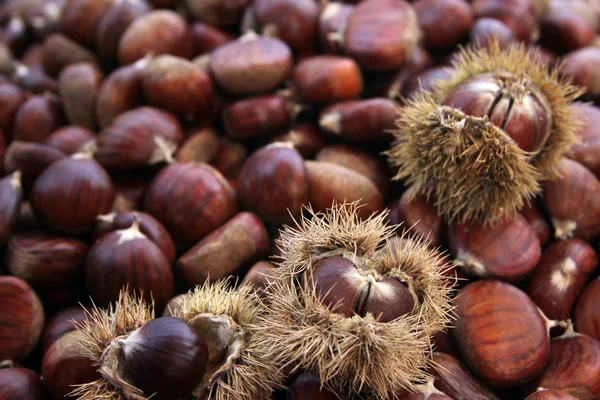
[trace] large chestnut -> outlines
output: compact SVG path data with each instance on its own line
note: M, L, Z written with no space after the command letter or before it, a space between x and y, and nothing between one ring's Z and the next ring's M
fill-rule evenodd
M23 400L45 400L44 388L40 376L31 370L11 365L7 363L6 365L0 365L0 399Z
M31 192L31 204L36 216L53 228L68 234L79 234L87 232L93 228L97 216L108 213L112 207L115 197L115 190L110 178L106 172L98 163L81 152L68 158L56 162L51 165L36 179Z
M585 287L576 303L573 315L576 331L589 336L600 341L600 279L596 278Z

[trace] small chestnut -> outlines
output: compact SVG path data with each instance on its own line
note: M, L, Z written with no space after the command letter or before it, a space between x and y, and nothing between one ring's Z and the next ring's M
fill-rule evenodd
M287 400L338 400L341 398L336 394L335 394L324 387L316 376L309 372L303 372L293 377L285 398Z
M83 151L89 146L90 146L94 139L94 134L89 130L85 128L71 125L63 127L51 133L43 143L60 151L66 155L72 155L78 152Z
M575 307L573 315L576 331L579 333L587 335L595 339L600 341L600 279L596 278L585 287L578 299Z
M246 159L248 157L248 153L244 145L239 142L230 140L225 137L219 137L219 146L216 154L211 161L211 165L215 167L221 174L228 179L237 179L242 169Z
M41 341L42 351L45 353L52 344L65 334L75 330L77 324L81 323L87 319L87 311L82 305L76 305L59 311L56 313L49 319L43 332Z
M21 141L42 143L50 134L64 124L64 119L59 100L56 96L47 94L34 96L25 101L16 113L14 125L13 138Z
M276 279L275 274L275 270L276 266L270 262L266 261L259 261L252 266L248 271L241 282L241 285L248 284L246 285L251 285L257 289L264 289L272 282Z
M59 78L59 92L63 108L68 121L72 124L81 126L89 129L94 130L96 126L96 99L103 77L102 71L94 65L89 63L79 63L70 65L61 71Z
M18 171L1 179L0 180L0 246L3 246L9 238L17 221L20 211L23 198L23 192L21 184L21 173Z
M189 130L183 143L179 148L176 154L176 160L180 162L189 163L209 163L214 159L218 152L220 146L219 137L213 129L204 127L205 128L194 128Z
M45 400L44 387L39 375L28 369L14 366L9 363L2 363L0 366L0 399L23 400Z
M61 32L68 37L87 47L93 47L95 43L96 31L98 24L102 17L113 4L113 0L68 0L62 12L59 28Z
M474 16L470 5L464 0L417 0L413 4L416 13L419 26L423 33L423 40L424 44L427 48L440 49L451 47L460 41L469 31L474 22Z
M0 130L6 133L12 132L15 117L19 108L27 99L26 92L11 83L3 82L0 85Z
M88 62L92 64L97 64L97 60L94 54L87 49L76 42L61 34L57 33L52 33L43 41L42 65L45 72L52 77L58 77L64 68L72 64L83 62Z
M590 170L596 177L600 177L600 159L597 155L600 150L600 128L600 108L590 104L582 103L574 103L573 107L576 113L582 117L582 126L577 131L580 142L573 146L573 158L578 162Z
M270 143L279 142L286 142L291 144L303 157L308 158L312 157L326 145L325 141L317 128L311 123L303 123L296 125L286 132L276 136L270 139Z
M493 18L487 18L483 17L477 19L471 28L470 37L470 41L480 47L489 47L491 43L496 43L500 49L506 49L516 42L516 39L512 30L505 24L501 21Z

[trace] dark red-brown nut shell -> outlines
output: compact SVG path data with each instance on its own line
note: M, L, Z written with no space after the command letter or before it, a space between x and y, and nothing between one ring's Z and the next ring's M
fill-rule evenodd
M460 265L469 275L494 278L511 282L521 281L533 271L541 257L541 245L535 233L523 216L519 215L514 219L506 219L488 227L482 223L476 222L460 224L455 222L449 225L448 239L451 252Z
M307 204L308 198L308 181L306 168L302 156L293 148L289 145L284 143L275 143L259 149L247 159L240 173L237 190L240 201L247 209L255 213L265 220L278 223L290 221L290 216L296 217L300 215L302 206Z
M469 31L474 22L474 16L470 4L464 0L417 0L413 4L416 13L419 26L423 33L423 42L426 47L435 49L444 48L448 48L459 42Z
M66 67L61 73L59 79L59 92L62 104L66 117L70 124L77 125L93 130L96 128L96 100L103 77L102 71L94 65L89 63L77 63Z
M118 54L118 60L121 65L130 64L138 60L151 53L155 55L164 54L169 54L181 57L186 58L191 54L192 48L191 37L185 20L178 14L173 11L167 10L156 10L139 17L132 22L123 34L119 43Z
M596 177L600 177L600 150L600 108L590 104L582 103L574 103L573 107L576 113L583 117L582 126L576 132L581 142L576 144L572 148L573 152L573 158L578 162L590 170Z
M238 209L233 189L221 174L211 166L203 164L193 164L175 163L163 169L154 179L146 191L144 202L144 210L161 222L169 232L176 243L189 247L220 226L237 213Z
M363 68L375 70L390 70L398 67L410 58L416 46L420 36L416 14L411 5L403 0L367 0L357 5L350 16L344 35L344 47L346 54L355 59Z
M23 400L44 400L45 396L44 387L39 375L28 369L17 367L8 366L4 368L0 368L0 398L4 399Z
M24 281L18 278L9 276L0 276L0 359L5 360L11 360L18 363L24 360L32 351L39 339L44 325L44 309L38 297L31 287Z
M489 47L491 43L496 42L500 49L508 49L512 44L516 42L516 39L512 30L505 24L501 21L493 18L482 17L477 19L473 25L470 34L470 41L475 44L482 47Z
M87 145L90 145L94 138L93 132L85 128L71 125L72 126L66 126L51 133L46 139L44 143L62 152L66 155L71 155L78 152Z
M542 388L534 393L528 396L525 400L577 400L577 398L572 396L566 392L560 390L550 389L544 389Z
M597 340L600 340L600 279L596 278L587 285L581 293L574 310L573 316L576 332L587 335Z
M234 36L222 30L203 22L195 21L190 28L194 50L193 52L194 56L203 55L210 52L216 48L234 39Z
M215 131L215 130L209 127L196 127L187 131L185 140L179 148L176 154L177 161L184 162L209 163L214 159L219 149L219 137Z
M222 0L216 1L194 0L185 0L185 4L195 18L214 26L221 26L225 27L238 24L243 15L244 10L248 8L252 0Z
M162 250L139 230L139 225L136 221L130 228L113 231L99 238L89 250L85 263L84 270L85 284L93 299L104 306L119 299L119 292L126 287L129 292L141 295L148 301L152 300L156 303L158 308L162 308L173 295L174 281L171 265Z
M486 17L495 18L506 24L513 32L517 39L526 43L535 40L539 34L537 23L537 11L532 0L473 0L472 3L473 10L476 18Z
M331 54L341 54L343 51L343 33L345 29L349 18L354 8L351 4L332 2L327 2L322 8L321 14L319 19L318 36L320 48L324 53Z
M44 231L35 230L18 232L11 236L6 249L5 258L6 267L13 275L22 279L34 286L53 287L74 283L81 280L84 260L88 250L88 246L84 242Z
M290 143L304 158L312 158L317 152L323 148L326 144L317 128L311 123L301 123L303 124L296 125L291 129L286 132L276 136L270 139L270 143L279 142L285 142Z
M85 349L73 332L64 335L50 346L46 352L42 361L42 378L47 389L53 399L57 399L68 398L76 385L92 382L102 378L94 361L84 353Z
M61 151L48 145L31 142L27 142L13 141L7 149L4 158L4 172L11 173L18 171L22 172L23 182L25 187L29 186L31 180L35 178L47 168L48 166L57 161L65 158L65 154Z
M240 96L270 92L282 84L292 69L292 56L290 48L283 42L277 38L260 37L253 34L248 34L235 41L229 42L213 50L210 59L210 71L216 83L230 93Z
M12 132L14 121L18 108L26 101L27 97L26 93L15 85L7 82L0 83L0 129L6 134Z
M169 234L162 224L149 214L139 211L127 212L112 213L99 216L92 235L94 241L99 239L104 235L114 231L130 228L134 222L134 214L137 215L140 230L148 239L152 241L162 250L170 264L174 263L176 255L176 248Z
M545 47L562 54L579 49L592 44L596 38L596 31L598 27L598 22L596 14L594 10L588 9L587 13L581 9L578 9L577 4L583 5L587 2L581 1L570 1L566 2L558 0L551 0L547 10L540 22L540 43Z
M42 64L45 72L52 77L58 77L63 69L72 64L83 62L88 62L93 64L97 64L97 60L94 54L90 51L76 42L59 33L53 33L47 37L43 43Z
M248 284L253 286L257 289L264 289L272 282L276 279L276 266L270 262L266 261L258 261L248 270L241 282L241 285Z
M75 330L76 323L81 323L86 320L88 315L85 308L80 305L75 305L62 310L56 313L49 319L43 332L41 341L42 351L45 353L50 346L65 334Z
M286 394L285 400L338 400L341 398L336 394L323 387L323 386L317 377L313 374L309 372L303 372L291 378L292 379Z
M530 203L526 203L520 211L521 214L529 224L536 234L536 235L542 246L546 245L550 241L552 237L552 231L550 225L540 210L540 208L536 201Z
M424 91L432 91L438 81L445 79L450 75L451 69L443 65L428 68L411 77L402 88L401 93L402 97L410 100L414 100L418 94Z
M225 106L222 116L225 129L228 136L236 140L241 140L265 136L283 131L291 124L294 112L294 104L282 97L277 95L266 95L242 99Z
M269 237L266 229L262 222L254 213L242 212L232 218L225 224L207 236L180 257L176 265L176 270L183 278L187 285L191 287L202 284L207 280L216 281L238 274L243 267L247 267L265 255L269 247Z
M360 69L354 60L350 58L330 55L320 55L311 57L305 59L296 65L292 75L292 85L298 98L303 102L320 105L331 104L343 101L354 99L358 97L363 88L363 83Z
M592 247L586 242L579 239L567 239L552 244L544 250L542 256L529 281L526 291L530 297L540 308L548 318L555 320L565 320L571 317L571 312L579 295L590 277L598 265L598 256Z
M569 53L562 58L562 63L560 71L563 76L569 78L574 84L584 88L586 97L595 100L600 94L600 80L598 74L600 67L600 48L594 47L585 47Z
M16 113L14 124L13 139L30 142L42 142L54 131L64 124L64 119L61 106L57 97L48 94L34 96L25 101Z
M17 221L20 211L23 198L23 191L21 181L21 176L20 172L15 172L10 175L0 179L0 246L3 246L9 238Z
M98 24L104 14L113 4L113 0L68 0L66 5L63 10L59 26L61 33L87 47L93 47L95 43L96 31Z
M225 137L219 137L219 147L216 154L210 164L215 167L222 175L228 179L237 180L245 162L248 156L248 152L243 144L236 141L232 141Z
M68 234L79 234L87 232L93 228L97 216L108 213L112 207L115 197L115 190L111 180L107 173L97 162L82 154L78 154L56 162L49 166L36 180L32 188L30 200L36 216L41 220L55 229Z
M570 159L562 159L557 166L560 176L545 182L543 199L547 210L552 219L555 237L563 239L570 237L575 237L583 239L591 239L600 233L600 205L597 201L600 195L600 181L584 166Z
M484 383L497 388L513 388L518 387L535 377L542 371L550 351L550 345L547 321L537 307L524 292L509 284L491 280L485 280L469 284L460 291L456 299L456 319L454 333L465 361L475 374L481 378Z

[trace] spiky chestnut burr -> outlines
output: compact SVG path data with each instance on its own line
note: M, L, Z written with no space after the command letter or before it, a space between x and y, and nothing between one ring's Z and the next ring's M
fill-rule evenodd
M469 48L460 52L447 79L439 81L432 93L421 94L400 110L394 144L387 154L392 164L398 167L397 179L405 180L419 192L433 199L440 214L450 220L466 221L475 219L487 224L515 214L527 201L540 192L540 181L557 176L556 165L576 141L575 133L580 122L569 103L582 92L565 81L559 79L557 71L548 71L547 67L531 58L523 45L501 50L495 41L488 48Z
M404 389L412 390L427 380L428 355L431 349L431 336L445 326L449 319L452 284L443 274L445 266L444 257L425 243L402 236L395 237L395 227L386 224L386 212L360 219L358 203L335 204L322 214L309 209L295 228L285 227L278 241L281 260L275 281L265 289L268 313L258 317L267 328L261 338L269 349L268 360L294 369L308 371L317 376L323 385L338 393L355 392L366 398L391 399Z

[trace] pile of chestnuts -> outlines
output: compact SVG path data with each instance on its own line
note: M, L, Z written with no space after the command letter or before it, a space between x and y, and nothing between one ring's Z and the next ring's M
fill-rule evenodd
M0 0L0 393L0 400L325 400L334 399L419 400L600 399L600 2L593 0Z

